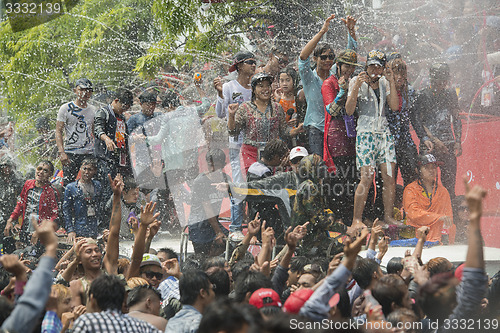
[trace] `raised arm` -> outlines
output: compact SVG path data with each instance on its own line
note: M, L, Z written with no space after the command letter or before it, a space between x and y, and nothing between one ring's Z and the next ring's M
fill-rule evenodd
M121 195L124 186L123 179L119 173L113 181L108 173L109 180L113 193L113 201L112 212L109 227L109 232L108 241L106 245L106 253L103 260L104 266L108 274L117 274L119 249L119 233L121 221Z
M399 98L397 92L397 90L393 73L391 68L389 66L385 68L385 76L389 83L390 87L390 93L388 96L387 101L389 106L392 111L398 111L399 109Z
M484 270L485 267L483 253L483 239L481 234L480 223L482 212L482 202L487 193L486 190L479 186L476 186L470 190L467 180L464 180L466 193L465 195L469 210L468 239L468 250L465 263L465 267L474 268L479 268Z
M135 276L139 276L139 271L143 256L145 248L146 234L148 228L156 219L159 215L159 213L153 213L156 207L156 203L148 202L145 207L141 207L141 212L140 223L138 231L135 238L131 260L130 266L127 272L127 279Z
M329 28L330 22L336 16L333 14L326 19L321 29L305 46L302 50L299 56L301 60L306 60L312 53L324 34L326 34Z

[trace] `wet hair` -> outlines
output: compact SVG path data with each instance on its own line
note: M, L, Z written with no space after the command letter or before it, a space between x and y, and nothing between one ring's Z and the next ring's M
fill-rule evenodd
M69 288L68 287L61 284L53 284L51 288L57 293L57 296L58 302L62 302L66 297L71 297L71 292Z
M145 91L139 96L139 100L141 103L156 102L157 96L156 92L150 91Z
M196 301L200 293L200 290L203 289L208 291L211 283L207 274L200 270L188 270L184 271L179 281L179 289L181 298L180 300L182 304L193 305Z
M239 278L240 274L241 274L248 270L254 262L254 260L252 259L242 259L231 265L231 269L233 281L235 281Z
M399 308L392 312L387 316L387 321L391 323L393 327L398 327L398 325L405 328L405 333L414 333L421 332L417 329L418 325L419 319L413 310L405 308ZM404 323L410 323L408 322L415 323L414 325L409 325ZM415 329L412 328L415 327Z
M201 263L204 262L204 261L206 257L202 254L197 254L190 256L187 258L182 262L181 271L190 270L200 270L201 268Z
M47 117L44 116L38 117L35 122L35 128L38 130L49 130L50 128L49 123Z
M210 148L206 154L206 160L208 164L214 167L215 167L216 164L224 166L226 160L226 156L223 150L218 148Z
M82 161L81 166L85 165L89 165L96 169L97 171L98 165L97 160L94 158L86 158Z
M117 90L114 95L114 99L118 99L119 102L128 105L132 105L133 103L133 95L131 91L127 89L121 88Z
M239 275L236 281L234 291L234 300L240 303L244 301L247 293L253 294L252 293L261 288L273 288L272 284L270 279L260 272L250 271L246 271Z
M127 299L127 307L131 307L144 301L149 297L154 296L158 297L159 300L163 299L162 298L160 293L157 289L152 287L148 285L140 285L138 286L133 288L129 293Z
M112 310L121 310L122 306L125 296L125 282L121 279L115 275L111 275L101 274L91 284L89 290L89 295L94 299L95 299L101 311Z
M447 272L434 275L420 288L419 293L418 302L423 311L429 318L434 319L443 320L451 314L456 304L456 287L457 281L452 272Z
M356 261L355 266L352 273L353 277L357 283L362 289L366 289L372 281L373 274L379 270L379 264L375 260L366 258L358 258Z
M385 316L392 312L393 303L399 307L403 307L404 301L405 296L408 297L408 289L406 284L402 278L398 275L394 274L389 274L384 276L377 280L372 290L372 294L374 298L375 297L382 307L382 310Z
M386 269L388 274L399 274L402 272L403 268L402 257L392 257L387 264Z
M425 267L429 272L431 277L437 274L448 272L450 272L453 268L453 264L447 259L443 257L437 257L430 260L429 260L425 266Z
M272 160L275 157L284 157L288 152L288 147L285 142L280 139L273 139L266 144L262 153L262 157L268 161Z
M314 58L315 57L319 57L322 54L327 51L332 51L333 54L334 52L334 51L332 47L328 44L324 43L320 43L315 49L313 53Z
M173 249L169 248L161 248L156 252L159 253L161 252L166 253L167 257L167 259L171 259L176 258L178 259L178 255L177 254Z
M339 299L339 303L337 304L337 308L343 318L350 318L351 316L351 309L352 309L349 296L347 291L345 288L341 288L338 292L340 297Z
M310 260L307 257L303 256L297 256L292 258L290 263L289 270L293 272L295 272L302 273L305 266L309 264L310 264Z
M45 165L49 166L51 175L54 173L54 166L52 162L48 160L43 160L39 162L38 165L42 164Z
M293 83L293 87L294 95L298 94L297 93L299 82L297 71L291 67L288 67L281 69L278 75L278 80L281 74L286 74L291 77Z
M265 306L263 307L258 310L262 313L261 314L267 317L273 317L283 313L282 309L280 307L276 306Z
M205 262L204 261L203 268L205 271L212 267L216 267L223 268L224 270L226 261L223 257L217 256L213 257L209 257Z
M215 293L216 297L225 297L229 296L231 283L229 275L225 269L220 267L212 266L206 272L208 276L211 283L216 286Z
M163 94L162 99L162 101L161 106L166 109L180 106L181 105L178 94L174 91L172 90L168 90Z
M393 72L393 73L398 72L404 73L405 77L405 85L404 83L402 89L400 92L403 97L407 102L408 100L408 93L407 72L407 66L405 61L401 58L395 58L388 62L388 64Z
M240 305L233 302L228 299L218 299L207 307L200 322L198 330L199 332L210 333L214 333L222 331L229 333L233 333L240 332L245 325L251 326L252 322L248 320L245 314L246 310Z
M124 185L123 192L127 192L134 189L138 188L138 186L133 177L126 177L124 180Z

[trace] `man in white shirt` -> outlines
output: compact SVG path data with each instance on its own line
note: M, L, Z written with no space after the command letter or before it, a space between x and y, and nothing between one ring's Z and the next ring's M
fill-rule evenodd
M379 167L382 173L383 184L384 221L389 224L396 224L392 216L395 192L395 155L394 140L390 131L384 110L386 101L392 110L399 110L399 100L396 90L394 78L390 69L386 69L384 78L384 68L386 61L386 57L384 53L378 50L373 50L368 54L365 72L361 73L350 81L346 106L346 113L351 116L357 110L359 116L357 124L356 151L357 167L361 174L360 182L355 192L354 205L353 228L363 227L362 216L375 169Z
M232 65L229 69L230 72L238 71L237 79L222 84L221 78L214 79L214 86L218 93L216 108L216 113L219 118L227 118L229 104L237 103L239 104L251 100L252 91L250 85L250 79L255 74L256 64L255 56L250 52L241 51L236 54ZM243 182L243 178L240 166L240 149L242 142L242 134L237 139L233 137L229 136L229 157L231 166L233 182ZM244 238L241 232L244 210L243 204L241 201L234 199L234 203L231 204L231 213L230 240L238 242Z
M91 81L85 78L81 78L76 81L74 91L76 95L75 100L62 105L58 111L55 135L58 152L63 166L63 172L64 176L63 181L65 185L75 181L76 177L81 166L81 162L85 159L93 156L94 143L93 128L94 119L96 108L88 103L93 93L93 89ZM63 138L63 129L64 131L64 141Z

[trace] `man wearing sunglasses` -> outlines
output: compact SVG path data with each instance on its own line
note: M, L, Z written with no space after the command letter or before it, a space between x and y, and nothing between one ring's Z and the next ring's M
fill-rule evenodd
M163 269L160 261L156 255L148 254L144 254L140 267L140 276L148 281L149 285L154 286L152 287L158 288L159 284L163 279Z
M92 132L96 108L88 103L93 93L93 87L91 81L86 78L80 78L75 83L74 91L76 96L74 101L62 105L58 111L55 135L56 143L60 159L63 166L63 172L64 176L63 181L64 185L74 182L80 168L81 163L84 159L92 157L94 146L94 139ZM63 130L64 132L64 142L63 139Z
M222 81L220 77L215 78L213 84L218 93L216 108L216 113L219 118L227 118L228 112L228 105L236 103L241 104L250 100L252 95L252 91L250 85L250 80L256 70L256 61L253 53L245 51L240 51L235 55L233 65L229 68L229 72L237 71L237 79L222 84ZM236 138L229 135L229 157L231 166L233 181L241 183L243 180L240 164L240 150L243 140L243 135L241 134ZM236 200L231 205L231 212L230 239L235 242L239 242L243 240L242 227L244 209L242 201Z
M284 48L280 47L273 47L271 52L269 55L269 59L266 64L257 68L256 73L263 72L267 73L271 75L276 79L278 74L280 70L284 69L289 63L289 58Z
M331 16L326 19L321 29L305 46L300 53L298 62L299 74L303 84L303 88L307 104L306 115L304 121L304 127L307 131L309 147L309 152L323 157L323 149L325 121L325 112L323 98L321 92L323 81L336 73L333 68L335 56L332 46L325 44L317 45L329 29L330 23L335 17L334 13ZM342 20L346 25L349 32L347 49L357 50L357 45L355 31L354 29L356 20L350 16ZM316 64L315 70L311 69L311 54L313 55L312 59Z

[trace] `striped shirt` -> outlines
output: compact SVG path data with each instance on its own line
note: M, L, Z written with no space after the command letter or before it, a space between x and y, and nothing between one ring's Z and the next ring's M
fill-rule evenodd
M75 322L73 329L74 333L82 332L95 333L103 332L110 333L159 333L160 331L148 323L144 321L131 317L117 310L108 310L100 312L87 313L79 317Z

